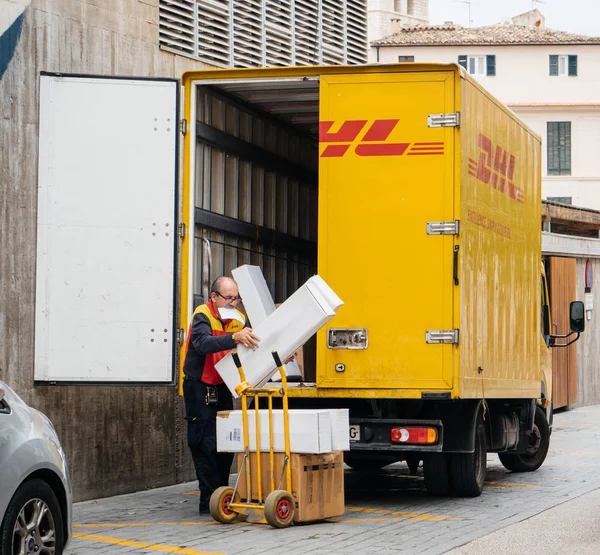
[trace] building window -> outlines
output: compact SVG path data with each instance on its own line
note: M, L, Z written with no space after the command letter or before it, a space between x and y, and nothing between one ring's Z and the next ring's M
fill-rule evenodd
M571 122L547 122L547 176L571 175Z
M496 64L495 55L473 56L462 55L458 57L458 63L468 71L470 75L479 76L496 76Z
M568 205L572 205L572 197L547 197L547 201L559 203Z
M577 55L549 55L549 76L577 76Z
M349 0L340 3L336 0L280 0L276 2L260 0L159 0L159 45L161 49L192 58L220 67L249 67L330 64L361 64L367 62L367 12L365 0Z
M399 62L414 62L415 60L414 56L399 56L398 59Z

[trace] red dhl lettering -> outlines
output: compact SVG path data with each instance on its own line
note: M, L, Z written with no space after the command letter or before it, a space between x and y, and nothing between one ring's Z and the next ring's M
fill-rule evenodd
M514 174L516 163L516 157L498 145L494 148L492 140L480 133L478 139L478 146L480 150L478 162L472 158L468 158L468 173L480 181L505 194L510 198L522 204L524 203L524 194L523 189L514 184Z
M401 156L405 154L409 156L438 155L444 155L444 142L406 142L398 143L386 142L399 121L398 119L383 119L374 121L371 125L367 127L367 120L350 120L344 121L338 126L334 127L335 121L322 121L319 125L319 142L326 145L320 156L324 158L333 157L343 157L353 145L355 154L362 157L385 156ZM366 127L366 131L359 140L359 137ZM331 132L332 127L338 131Z

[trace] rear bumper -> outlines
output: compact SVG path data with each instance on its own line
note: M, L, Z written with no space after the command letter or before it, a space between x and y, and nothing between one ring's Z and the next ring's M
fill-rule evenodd
M350 426L358 426L360 431L359 440L350 440L350 451L376 451L395 452L399 453L406 452L440 452L443 450L444 432L444 428L442 420L401 419L384 419L350 418ZM436 443L431 445L394 443L390 437L392 428L399 427L413 427L424 426L437 428L438 438Z

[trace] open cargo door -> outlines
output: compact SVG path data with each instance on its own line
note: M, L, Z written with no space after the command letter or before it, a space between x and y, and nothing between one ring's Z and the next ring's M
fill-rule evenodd
M317 386L338 388L448 389L452 387L453 344L426 342L427 331L448 331L446 339L453 334L453 264L455 236L451 234L428 234L428 222L454 222L454 127L429 126L428 117L433 114L449 114L455 111L454 93L455 71L321 76L320 100L319 216L318 272L346 303L318 338Z
M177 165L178 81L167 79L129 79L52 75L41 75L40 91L39 178L37 237L37 282L35 312L35 380L46 382L174 382L176 332L175 299L177 279Z

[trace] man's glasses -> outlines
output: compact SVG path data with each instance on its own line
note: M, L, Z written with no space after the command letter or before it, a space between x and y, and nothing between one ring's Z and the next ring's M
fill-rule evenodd
M239 296L225 296L218 292L219 291L214 291L215 293L226 301L230 302L235 301L240 301L243 299Z

